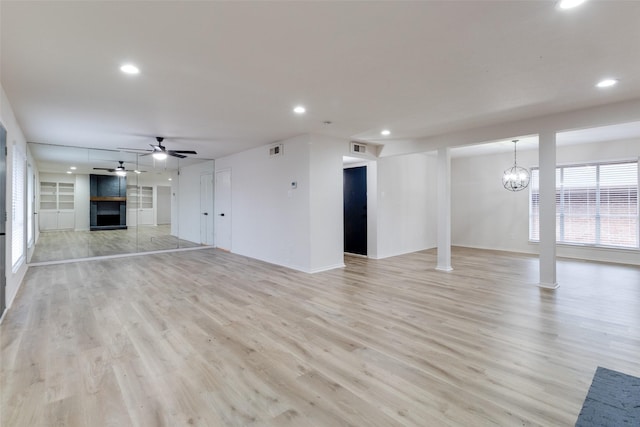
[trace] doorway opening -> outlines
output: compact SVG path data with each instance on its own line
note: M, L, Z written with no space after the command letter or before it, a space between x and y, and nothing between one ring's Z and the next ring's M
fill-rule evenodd
M367 256L368 239L367 230L367 166L349 166L344 168L343 172L344 232L344 252L346 253Z

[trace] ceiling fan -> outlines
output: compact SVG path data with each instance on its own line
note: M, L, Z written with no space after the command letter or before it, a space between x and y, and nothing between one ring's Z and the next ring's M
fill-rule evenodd
M197 152L192 150L168 150L162 143L164 139L163 137L156 137L157 145L149 144L152 148L152 150L145 149L123 148L118 148L123 150L140 151L144 151L147 153L142 155L147 155L151 154L155 159L159 160L163 160L167 158L167 156L171 156L179 158L187 158L186 154L197 155Z
M127 172L134 172L138 174L142 173L147 171L131 170L127 170L124 165L124 161L118 161L119 165L117 167L113 168L103 168L95 167L92 169L97 170L102 170L110 172L114 172L118 175L121 176L125 176Z

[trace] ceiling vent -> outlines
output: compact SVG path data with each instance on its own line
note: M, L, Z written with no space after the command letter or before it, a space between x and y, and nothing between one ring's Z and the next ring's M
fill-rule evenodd
M269 148L269 156L272 157L282 155L283 151L283 144L276 144L278 145L274 145Z
M367 151L367 147L366 145L361 143L351 142L351 153L361 154L365 154Z

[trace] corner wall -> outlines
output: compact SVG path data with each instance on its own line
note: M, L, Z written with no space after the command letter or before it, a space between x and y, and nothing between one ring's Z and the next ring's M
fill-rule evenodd
M348 145L348 141L319 135L310 135L310 246L311 250L309 272L316 272L344 266L343 189L343 163L342 158L343 152Z
M377 258L383 258L432 248L437 245L436 196L436 160L434 156L420 153L381 158L377 162L377 204L378 208L377 217L377 237L378 243Z
M284 150L281 155L269 157L269 146L263 146L216 160L216 170L231 169L231 252L306 272L311 271L310 228L310 134L281 141ZM291 182L296 182L296 188L292 188Z

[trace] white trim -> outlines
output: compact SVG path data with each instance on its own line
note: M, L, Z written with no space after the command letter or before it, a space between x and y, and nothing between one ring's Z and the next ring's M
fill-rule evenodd
M559 288L559 284L556 282L552 284L549 284L541 282L538 285L539 288L554 290Z
M328 266L309 270L310 271L306 271L307 273L312 274L318 273L335 269L341 268L345 268L347 266L343 263L339 263L332 265Z
M198 246L199 247L169 249L153 251L122 254L118 254L102 256L80 258L63 260L38 262L29 264L27 266L42 266L64 264L78 262L105 260L148 255L165 253L180 252L207 249L214 249L214 246Z

